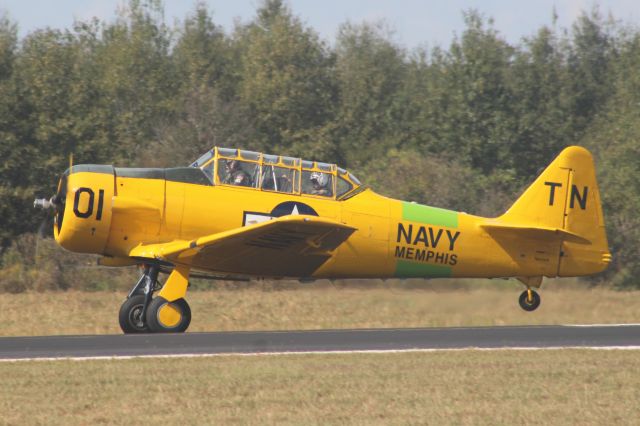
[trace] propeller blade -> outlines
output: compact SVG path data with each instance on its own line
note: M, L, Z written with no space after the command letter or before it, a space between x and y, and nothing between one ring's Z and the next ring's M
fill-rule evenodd
M49 222L49 217L45 217L41 222L37 233L39 238L44 238L48 222Z

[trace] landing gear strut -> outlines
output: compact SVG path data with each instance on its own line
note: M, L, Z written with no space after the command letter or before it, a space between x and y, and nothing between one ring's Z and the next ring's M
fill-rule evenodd
M129 294L120 309L119 318L120 327L125 334L136 333L169 333L184 332L189 326L191 319L191 310L184 297L188 284L189 270L177 266L170 275L165 284L161 286L158 281L159 265L146 265L143 274ZM153 299L154 293L159 290L158 295Z
M125 334L136 333L148 333L150 330L146 323L145 315L152 298L153 292L159 288L160 286L157 280L159 271L158 265L146 265L143 274L130 292L125 301L121 306L119 314L119 321L121 329Z

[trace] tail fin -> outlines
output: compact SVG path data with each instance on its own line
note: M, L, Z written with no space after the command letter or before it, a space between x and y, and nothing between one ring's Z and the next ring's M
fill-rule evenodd
M562 242L558 272L558 276L568 276L587 275L599 272L606 268L611 258L608 247L598 187L596 179L593 159L589 151L581 147L574 146L564 149L512 206L498 221L507 226L529 228L543 228L548 231L555 229Z

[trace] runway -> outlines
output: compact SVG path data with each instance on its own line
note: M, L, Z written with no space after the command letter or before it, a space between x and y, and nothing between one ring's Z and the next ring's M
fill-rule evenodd
M346 352L425 350L478 348L483 349L505 349L514 348L531 349L554 348L640 348L640 324L631 325L539 326L452 328L387 329L326 330L312 331L277 331L126 335L13 337L0 338L0 360L113 357L241 354Z

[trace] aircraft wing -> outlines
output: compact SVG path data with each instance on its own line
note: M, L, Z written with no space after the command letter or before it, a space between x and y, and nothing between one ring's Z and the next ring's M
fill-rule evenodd
M277 218L269 221L201 237L191 241L178 241L161 244L142 245L135 248L129 253L130 257L159 259L178 264L188 265L199 270L245 275L269 277L308 277L331 257L331 253L354 232L355 228L322 217L302 215L290 215Z

